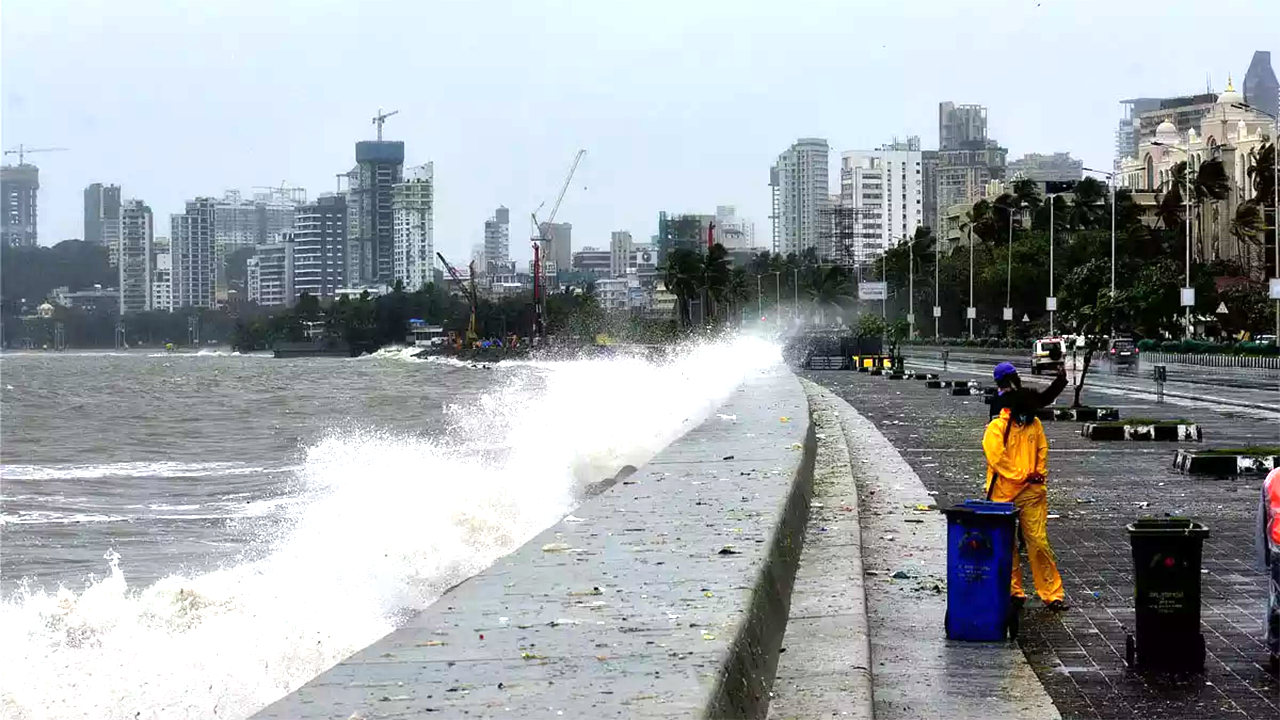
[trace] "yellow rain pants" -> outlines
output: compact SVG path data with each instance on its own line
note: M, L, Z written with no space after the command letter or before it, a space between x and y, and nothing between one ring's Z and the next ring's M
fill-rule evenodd
M1047 490L1044 482L1026 482L1034 472L1046 478L1048 448L1042 425L1038 419L1024 427L1011 422L1009 409L1005 409L989 424L984 437L984 451L988 462L987 487L990 500L1002 502L1013 502L1018 510L1021 533L1026 545L1037 593L1045 603L1064 599L1063 586L1047 536ZM1015 547L1010 594L1015 597L1026 597L1022 587L1019 554Z

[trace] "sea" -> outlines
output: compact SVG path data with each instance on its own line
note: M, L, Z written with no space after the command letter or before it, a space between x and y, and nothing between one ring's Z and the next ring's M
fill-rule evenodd
M780 349L766 339L734 334L690 344L662 363L630 358L472 364L446 359L416 359L404 348L359 358L282 359L224 351L8 353L0 355L0 718L17 720L245 718L403 623L459 581L485 568L576 508L586 485L612 476L625 465L638 466L706 417L747 377L778 370Z

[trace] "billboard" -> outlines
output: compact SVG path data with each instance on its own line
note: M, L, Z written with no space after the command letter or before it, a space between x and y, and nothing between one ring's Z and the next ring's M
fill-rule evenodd
M887 295L887 286L885 282L863 282L858 284L858 296L859 300L873 300L882 301L886 299Z

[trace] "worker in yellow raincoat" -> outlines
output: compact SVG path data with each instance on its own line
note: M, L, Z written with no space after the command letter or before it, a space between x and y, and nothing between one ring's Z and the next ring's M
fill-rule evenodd
M1063 586L1047 536L1047 520L1048 510L1046 485L1048 445L1041 422L1035 415L1037 404L1033 392L1021 389L988 425L984 435L983 446L988 465L986 484L987 498L993 501L1014 503L1018 511L1021 533L1026 546L1037 593L1048 608L1056 610L1066 610ZM1019 552L1014 548L1011 593L1015 606L1020 606L1026 601L1021 579Z

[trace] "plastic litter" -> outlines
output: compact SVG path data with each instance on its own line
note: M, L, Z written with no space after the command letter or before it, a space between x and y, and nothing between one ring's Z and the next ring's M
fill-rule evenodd
M742 554L738 551L736 551L732 545L726 545L718 551L718 555L733 555Z
M791 417L785 416L781 416L780 418L780 422L785 423L791 422L790 421Z
M894 579L910 579L912 576L904 570L895 571L891 577Z
M571 546L569 544L560 542L550 543L543 545L541 548L543 552L561 552L569 550Z

